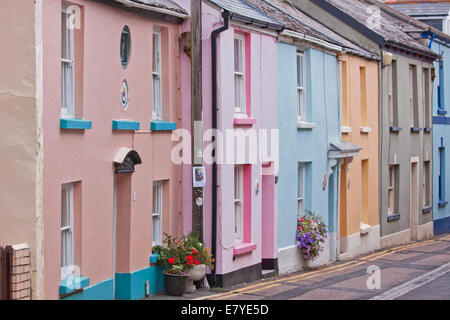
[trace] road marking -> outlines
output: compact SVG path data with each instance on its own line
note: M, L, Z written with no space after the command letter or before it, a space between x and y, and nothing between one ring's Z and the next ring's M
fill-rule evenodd
M280 282L293 283L297 281L310 279L322 275L344 270L361 265L370 261L373 261L388 255L403 251L408 249L427 245L433 242L442 240L450 237L450 236L443 237L445 238L428 240L423 242L406 244L374 253L362 258L353 260L345 263L329 267L298 275L287 277L281 279L264 282L231 291L198 298L192 300L200 300L226 298L259 291L274 287L283 284Z
M351 261L346 263L317 270L299 275L292 276L270 281L257 284L238 289L228 292L218 294L209 296L207 296L195 299L193 300L202 300L215 298L229 295L245 291L246 290L263 286L267 286L275 283L284 282L295 279L298 279L309 276L313 274L319 273L330 270L336 269L347 265L353 264L357 261Z
M336 268L332 270L329 270L325 272L311 273L305 274L301 279L297 279L286 281L286 279L285 278L282 282L290 283L294 283L298 281L299 280L305 280L317 277L322 275L331 273L348 269L357 266L364 264L366 262L360 262L358 263L353 263L349 265L343 266L345 265L340 265L340 268ZM249 291L234 292L227 295L226 296L218 297L216 298L226 298L226 299L244 294L253 293L261 291L278 286L282 285L281 281L276 281L277 283L259 288Z
M450 262L443 265L429 272L407 282L403 284L393 288L387 291L380 295L374 297L369 300L392 300L396 298L400 297L415 289L419 288L428 283L450 271Z

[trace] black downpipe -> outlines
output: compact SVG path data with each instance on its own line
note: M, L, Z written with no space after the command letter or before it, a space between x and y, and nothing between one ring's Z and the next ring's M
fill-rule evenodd
M219 34L229 28L229 19L230 13L225 10L222 14L224 21L224 26L213 31L211 35L212 45L212 129L217 131L217 108L218 110L217 101L217 45L216 40ZM217 164L215 159L212 165L212 236L212 253L215 259L217 255L217 184ZM216 278L216 264L212 271L212 279L215 287L217 283ZM214 158L217 154L217 134L214 139Z

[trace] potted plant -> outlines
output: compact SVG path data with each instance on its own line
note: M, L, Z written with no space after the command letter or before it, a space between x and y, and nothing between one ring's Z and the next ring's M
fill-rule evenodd
M206 267L213 269L214 258L210 252L209 248L206 247L204 243L200 242L199 237L197 233L191 233L184 238L188 246L192 248L191 255L187 257L189 261L193 264L193 268L191 269L186 290L188 292L196 292L196 287L193 281L198 281L203 279L205 275L206 271Z
M159 254L158 265L164 269L164 279L165 291L167 295L178 296L182 296L185 292L187 280L190 272L194 265L191 261L192 255L192 249L185 239L178 240L177 238L165 234L165 239L162 246L154 246L153 251L158 254Z
M322 244L324 244L327 237L327 226L322 222L322 218L313 212L308 211L308 214L299 217L297 221L297 226L296 239L298 243L298 246L302 251L304 257L307 262L311 261L319 257L319 253L323 251Z

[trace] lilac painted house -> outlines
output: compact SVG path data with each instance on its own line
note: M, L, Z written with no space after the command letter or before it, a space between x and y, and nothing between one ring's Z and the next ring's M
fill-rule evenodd
M216 267L208 276L210 285L225 287L262 278L266 274L274 273L277 255L277 208L276 175L278 162L277 97L277 32L283 29L283 25L246 3L236 0L210 0L202 3L203 53L203 108L206 185L204 191L204 239L216 258ZM192 166L184 165L183 207L184 233L190 232L192 224ZM183 129L191 130L190 97L190 88L183 86L182 91ZM184 52L181 57L182 81L190 79L190 59ZM217 128L217 156L214 164L208 161L208 151L212 150L211 135ZM189 30L189 25L184 23L181 32Z

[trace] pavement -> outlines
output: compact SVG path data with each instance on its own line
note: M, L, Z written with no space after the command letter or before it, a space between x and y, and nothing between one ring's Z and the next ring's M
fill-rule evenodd
M181 297L171 297L162 293L151 296L147 300L366 300L370 299L387 300L450 300L450 235L445 235L428 240L419 242L412 242L404 245L381 249L349 260L334 263L323 267L262 280L230 288L200 289L193 293L186 293Z

